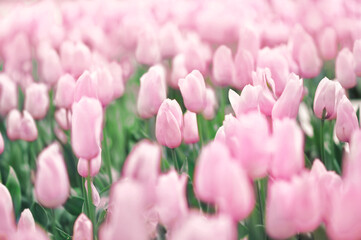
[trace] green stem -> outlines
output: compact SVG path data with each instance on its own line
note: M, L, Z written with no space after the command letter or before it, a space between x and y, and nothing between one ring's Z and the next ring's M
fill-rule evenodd
M85 200L85 213L88 217L89 216L89 212L90 213L88 201L87 192L85 188L85 178L82 178L82 188L83 196Z
M320 131L320 143L321 157L321 161L324 162L325 165L328 170L329 170L329 166L328 161L327 163L325 158L324 141L324 127L325 117L326 111L324 110L322 115Z
M171 149L173 163L177 171L180 172L180 168L179 168L177 160L176 155L175 149Z
M88 162L88 168L87 185L87 195L88 199L89 213L89 217L92 223L93 229L93 236L95 231L94 225L95 227L94 220L94 211L92 197L91 179L90 172L91 174L91 164L89 160Z
M257 195L259 203L260 212L261 222L262 226L265 226L264 221L264 217L263 204L261 196L261 180L260 180L255 183L256 185L257 191ZM264 232L264 239L266 239L266 235Z
M203 140L202 131L201 116L200 114L197 114L197 121L198 127L199 139L200 145L202 148L203 144Z
M109 154L109 150L107 142L107 132L105 127L103 130L104 141L103 139L105 154L105 163L108 176L109 180L109 184L113 183L112 182L111 165L111 160Z
M52 227L53 239L55 240L59 237L57 237L56 222L55 210L53 209L51 209L52 219Z
M148 121L149 127L149 135L151 139L151 140L155 140L155 117L151 117Z

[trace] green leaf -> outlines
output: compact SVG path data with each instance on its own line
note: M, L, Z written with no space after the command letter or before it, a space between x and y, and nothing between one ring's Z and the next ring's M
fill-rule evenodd
M13 203L16 216L19 216L21 207L21 190L20 186L19 181L13 168L10 168L9 174L6 182L6 186L8 189L11 195Z
M238 224L238 239L240 239L245 238L248 234L248 229L245 225L240 222Z
M39 224L44 228L46 228L48 224L48 218L47 214L45 210L42 206L35 202L34 202L31 207L30 209L33 215L35 221Z
M58 227L56 227L57 233L58 231L58 236L62 237L60 238L66 240L71 240L71 236Z
M0 178L1 182L6 183L6 181L8 177L10 171L10 167L8 165L4 164L0 164L1 180Z
M84 199L80 197L75 196L71 196L67 201L64 206L65 209L71 214L75 216L77 216L82 212L83 202L84 204Z

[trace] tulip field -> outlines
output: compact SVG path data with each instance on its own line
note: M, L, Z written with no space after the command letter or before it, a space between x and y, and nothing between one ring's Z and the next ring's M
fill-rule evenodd
M361 240L361 139L360 118L361 96L361 1L355 0L93 0L66 1L33 0L29 1L0 1L0 240L252 240L288 239L295 240Z

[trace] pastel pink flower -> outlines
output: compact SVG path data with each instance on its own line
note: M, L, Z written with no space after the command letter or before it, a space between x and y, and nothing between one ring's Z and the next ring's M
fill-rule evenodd
M186 144L193 144L199 141L198 127L197 120L197 116L195 113L188 111L186 111L183 117L183 139Z
M232 85L234 77L235 77L235 68L233 60L232 55L231 49L224 45L220 45L217 49L214 54L213 59L213 77L212 81L215 85L220 86L228 86Z
M101 167L102 160L101 155L101 150L100 150L97 156L90 160L90 176L92 177L96 176L99 172ZM85 178L89 175L89 160L82 158L80 158L78 162L77 169L79 175Z
M66 75L61 76L58 81L55 93L54 102L57 107L70 109L74 100L74 94L76 83L73 77L69 74L64 74Z
M355 73L359 78L361 75L361 39L359 39L354 42L353 51L354 58L355 62Z
M243 114L254 111L258 111L259 97L262 88L259 86L246 85L242 91L240 95L238 95L234 90L230 89L228 94L231 105L234 112L237 117L241 116Z
M181 50L181 46L182 36L180 31L176 24L172 22L168 22L164 24L164 26L160 29L159 36L159 45L161 54L163 58L168 58L176 56L180 51Z
M105 67L101 67L103 68L98 68L94 71L91 73L91 77L93 85L95 89L96 95L99 100L102 104L104 106L108 105L114 98L114 82L113 77L109 69Z
M23 210L20 216L17 227L18 231L21 230L35 230L36 224L35 226L35 221L31 212L28 208Z
M329 27L326 27L320 34L318 39L320 52L323 59L328 60L334 59L336 57L338 48L337 43L338 45L336 32L333 28Z
M0 134L0 154L3 153L4 149L4 140L2 134Z
M50 85L55 85L59 78L62 74L63 72L61 60L56 50L49 46L42 46L38 49L39 65L39 74L42 81Z
M356 86L357 84L355 70L355 61L354 56L351 51L347 48L345 48L341 50L337 56L335 66L335 72L337 81L339 81L343 88L348 89Z
M161 54L157 36L157 34L154 28L149 26L145 27L139 32L137 46L135 52L136 59L139 63L147 65L153 65L157 63L161 60Z
M56 109L54 116L55 119L58 125L64 130L69 130L71 126L71 111L67 109L61 108L57 110Z
M79 215L74 224L73 231L73 239L76 240L92 240L93 238L93 227L91 222L89 218L83 213Z
M74 93L74 98L73 102L79 102L82 97L86 97L98 99L96 88L96 85L95 85L90 72L89 71L84 71L76 82Z
M69 41L66 41L61 44L60 51L60 57L63 68L64 71L71 74L73 77L78 78L84 71L90 67L92 58L91 57L91 53L89 49L86 45L81 42L74 43Z
M63 157L61 153L58 145L55 143L49 146L42 151L39 156L37 160L37 170L35 182L35 194L38 201L44 206L50 208L55 208L59 207L65 203L69 195L70 191L70 185L68 176L67 171Z
M91 190L92 198L92 202L94 205L94 206L98 207L100 204L100 197L99 193L93 183L92 181L91 183ZM88 192L88 183L86 179L84 185L86 191Z
M185 107L190 111L197 113L199 113L203 111L205 107L206 103L206 88L204 79L202 75L198 70L194 70L183 79L179 79L179 80L178 84L184 101Z
M21 139L27 141L33 141L37 139L38 135L38 131L34 120L30 114L26 111L25 112L24 110L22 115L17 109L13 109L8 115L6 120L7 126L7 135L10 140L14 140Z
M236 55L235 56L234 64L235 68L235 75L233 79L233 86L238 89L243 89L247 84L251 84L252 82L252 72L255 68L255 62L254 58L250 52L244 49L239 49Z
M98 155L100 151L101 142L100 141L102 129L103 114L103 110L101 104L97 99L85 97L82 97L79 102L73 104L72 111L73 111L72 120L71 142L72 146L74 152L78 158L82 158L90 160Z
M245 26L241 29L239 36L238 43L238 50L243 49L244 49L250 52L253 57L254 60L256 60L258 55L258 52L260 48L261 42L260 36L255 27Z
M337 114L335 126L336 135L339 140L344 142L348 142L351 138L352 135L355 130L359 129L359 125L355 110L354 110L352 105L349 99L345 96L343 96L338 105L337 110Z
M188 71L185 64L185 58L184 54L178 54L173 58L171 74L169 80L169 84L172 88L179 89L179 84L178 86L179 79L185 78L189 72Z
M214 118L216 114L216 110L218 106L217 99L214 89L210 87L206 87L206 106L203 111L202 114L205 119L210 120Z
M15 219L13 205L12 199L10 194L8 190L4 185L0 183L0 232L0 236L4 237L4 239L7 239L15 230Z
M322 62L318 55L317 49L313 39L309 38L308 40L304 42L301 46L301 48L299 51L298 61L300 70L300 75L305 78L312 78L316 77L320 73L322 65Z
M123 72L124 72L120 64L114 61L109 64L109 70L112 76L113 80L113 98L116 99L120 97L124 94L125 88L125 81L123 76Z
M16 83L11 80L6 74L2 73L0 75L0 113L2 116L6 116L12 109L17 108L18 102L18 92Z
M42 119L46 116L49 106L49 99L48 90L45 84L39 83L33 83L26 88L25 93L24 109L29 112L32 116L33 118L37 120Z

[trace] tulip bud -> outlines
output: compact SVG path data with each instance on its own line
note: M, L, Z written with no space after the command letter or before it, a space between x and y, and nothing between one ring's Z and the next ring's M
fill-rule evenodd
M34 119L38 120L43 119L46 115L47 111L49 107L49 97L47 88L45 84L39 83L34 83L32 84L26 88L25 94L24 109L30 113Z
M104 68L99 68L91 74L91 77L93 85L95 89L96 95L99 100L102 104L104 106L108 105L113 99L114 93L114 88L113 77L110 72L108 68L102 67Z
M186 144L193 144L199 141L198 127L197 122L197 116L195 113L188 111L186 111L184 115L184 117L183 124L184 122L183 131L183 139Z
M18 227L18 231L21 230L35 230L35 222L32 214L30 210L25 208L21 214L18 224L17 229Z
M198 70L194 70L183 79L180 79L178 84L184 101L185 107L190 111L197 113L199 113L204 110L206 103L206 88L204 79L202 75Z
M32 117L27 111L24 111L22 115L17 109L13 109L8 115L7 120L7 134L10 140L14 140L21 139L27 141L33 141L37 139L38 133L36 125L33 118Z
M319 37L319 46L322 57L326 60L330 60L335 58L337 54L337 47L338 49L337 42L337 36L336 32L333 28L329 27L326 27L321 33Z
M247 84L251 84L252 82L252 71L254 70L255 66L255 61L252 55L249 51L243 49L239 49L235 57L235 63L234 61L235 71L235 75L233 83L233 86L238 89L243 89Z
M74 93L76 84L74 79L70 74L66 74L62 76L61 76L57 84L54 101L55 105L60 108L65 108L70 109L72 104L74 100Z
M316 46L313 40L314 39L310 39L306 41L301 45L301 49L299 51L299 55L298 60L300 69L300 73L302 77L308 78L312 78L316 77L320 73L322 65L322 61L319 59Z
M41 50L41 52L39 58L39 74L42 80L46 83L50 85L55 85L62 73L63 71L61 61L59 56L57 52L52 48L48 46Z
M354 58L355 62L355 74L359 77L361 77L361 39L359 39L354 42L353 51Z
M97 156L94 158L90 160L90 176L92 177L96 176L99 172L101 165L102 161L101 154L101 150L100 150ZM77 169L79 175L85 178L88 176L89 172L88 167L89 169L89 162L87 159L81 158L80 158L78 162Z
M6 116L12 109L17 108L18 100L18 92L16 84L5 74L1 73L3 74L0 74L0 113L2 116Z
M159 177L156 189L157 201L156 206L161 222L167 229L171 229L177 222L187 215L188 209L186 195L187 176L183 173L180 177L174 169L165 174ZM172 194L168 193L172 192Z
M231 104L232 108L235 113L236 116L238 117L245 113L247 113L253 111L258 111L259 95L261 91L261 87L259 86L246 85L239 96L235 91L234 92L231 88L229 91L229 100Z
M165 75L165 71L164 67L160 65L157 65L150 68L147 73L144 74L140 79L140 88L138 96L137 107L139 115L143 118L150 118L157 114L159 108L162 103L166 98L167 93Z
M344 91L342 87L339 83L335 81L331 81L326 77L320 81L320 82L316 90L313 107L316 116L321 119L323 114L324 109L326 112L325 118L328 119L334 119L336 116L337 109L337 105L341 99L344 94Z
M175 100L165 99L159 108L156 120L156 137L158 142L162 145L166 146L170 148L174 148L178 147L181 143L182 138L182 134L183 120L182 111L177 101Z
M79 102L73 104L72 126L71 137L71 142L74 152L78 158L83 158L89 160L95 157L99 154L101 144L100 139L102 130L103 112L100 102L96 99L86 97L82 97Z
M90 74L88 71L85 71L79 78L76 83L75 89L74 92L74 102L79 102L80 100L83 96L86 97L93 98L97 99L98 98L96 90L96 85L94 85L94 83Z
M337 114L335 126L336 135L339 140L344 142L348 142L350 139L352 134L355 130L359 129L359 125L357 117L352 105L348 98L345 96L343 96L338 105L337 110Z
M13 203L11 197L11 196L8 190L4 185L0 183L0 237L4 237L4 239L8 239L6 238L12 234L15 230L15 218L14 214Z
M155 30L153 27L146 27L142 30L141 30L138 36L138 40L137 47L135 53L136 59L139 63L147 65L153 65L157 63L161 60L161 55L157 37Z
M218 107L216 95L213 89L209 87L207 87L206 90L206 106L203 111L202 113L203 117L207 120L210 120L214 118L216 113L216 108Z
M70 185L67 171L63 157L61 153L58 145L54 143L44 149L40 154L37 161L37 170L35 182L35 194L38 201L44 206L50 208L57 208L65 203L69 195L70 189Z
M93 238L93 228L92 223L87 216L83 213L81 213L76 220L74 224L73 231L73 240L92 240Z
M285 118L282 120L275 119L273 129L273 137L272 141L273 147L273 157L269 169L271 175L275 178L291 178L295 174L301 171L304 167L304 157L303 144L304 140L303 134L296 121L292 119Z
M339 81L343 88L348 89L356 86L357 84L355 70L355 62L354 57L352 53L348 48L343 48L339 53L337 57L335 65L335 69L336 79Z
M188 71L185 64L185 56L182 54L178 54L173 60L171 74L169 84L172 88L178 89L179 87L179 83L178 85L179 79L187 77Z
M54 115L56 121L59 126L64 130L68 130L70 129L71 121L71 111L63 108L56 110L56 111Z
M160 51L163 58L168 58L173 57L180 51L181 45L182 36L179 29L178 29L177 25L171 22L167 22L160 30L159 37L160 45L159 43L160 49Z
M75 77L76 78L78 78L84 71L90 67L91 63L91 53L88 47L84 44L80 42L79 42L75 44L71 42L67 41L66 41L61 45L60 52L61 61L63 68L64 71L69 73Z
M91 190L92 198L92 202L94 206L98 207L100 203L100 197L99 193L95 187L92 181L91 183ZM86 179L85 181L85 185L84 183L86 191L88 192L88 183Z
M303 79L298 79L300 78L296 75L292 73L290 76L286 86L282 94L279 99L278 99L274 105L272 112L272 117L275 118L281 119L286 117L291 118L296 118L298 113L299 104L301 103L303 96Z
M234 63L232 57L232 53L230 49L226 46L224 45L220 45L222 46L218 47L214 54L213 59L213 83L218 86L223 86L232 85L235 73L235 68Z

